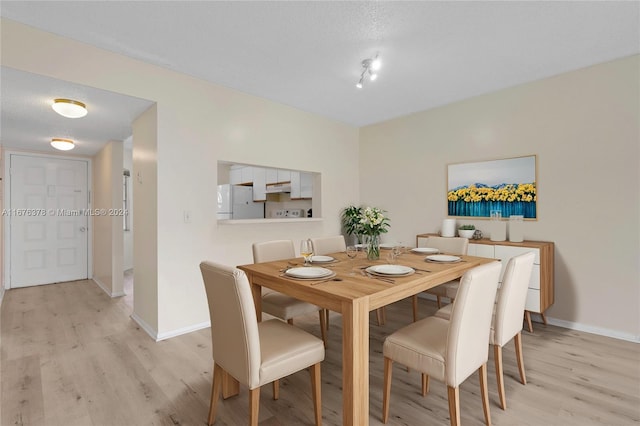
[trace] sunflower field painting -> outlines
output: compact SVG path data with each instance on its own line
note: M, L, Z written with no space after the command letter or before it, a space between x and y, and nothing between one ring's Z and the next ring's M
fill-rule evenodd
M448 165L447 196L448 216L488 218L492 211L500 211L503 218L507 218L512 215L522 215L526 219L537 219L536 155L524 157L469 163L452 164Z

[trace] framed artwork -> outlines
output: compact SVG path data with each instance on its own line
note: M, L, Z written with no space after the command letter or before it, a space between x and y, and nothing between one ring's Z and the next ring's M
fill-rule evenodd
M537 178L536 155L521 157L486 161L451 164L447 166L447 203L449 216L464 217L489 218L499 212L504 219L512 215L520 215L527 219L537 219Z

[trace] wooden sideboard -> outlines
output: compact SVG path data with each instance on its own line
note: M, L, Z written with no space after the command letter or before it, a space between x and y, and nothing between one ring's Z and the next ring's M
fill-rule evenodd
M545 312L554 302L554 243L541 241L525 241L517 243L506 241L493 241L486 239L469 240L468 254L472 256L486 257L500 260L503 266L503 272L510 258L527 252L534 252L536 256L527 295L525 315L529 331L533 331L530 312L540 314L544 325L546 322ZM417 234L416 241L416 247L426 247L426 238L430 236L437 236L437 234Z

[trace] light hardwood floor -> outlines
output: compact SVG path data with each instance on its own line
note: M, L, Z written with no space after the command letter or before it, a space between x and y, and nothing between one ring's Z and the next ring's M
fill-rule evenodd
M0 317L1 425L205 425L207 417L212 373L210 330L206 329L156 343L130 319L131 309L126 298L111 299L89 280L6 291ZM490 357L488 372L492 421L496 425L629 425L640 423L640 345L537 323L533 334L523 332L524 354L528 385L519 384L513 344L505 346L504 367L508 410L499 409L493 361ZM431 380L430 392L424 399L420 394L420 374L395 366L393 371L389 425L449 425L446 386ZM301 372L282 381L279 401L272 400L270 385L261 390L260 426L313 424L309 375ZM371 314L370 425L380 425L383 365L381 347L384 337L412 320L411 300L407 299L387 308L387 325L379 327ZM341 424L341 335L339 315L332 314L329 348L322 366L322 396L324 425ZM483 419L477 374L462 384L460 395L462 425L482 425ZM246 425L248 417L247 389L241 389L241 395L220 403L217 425ZM320 336L316 315L296 321L298 326ZM435 312L435 303L420 300L420 317Z

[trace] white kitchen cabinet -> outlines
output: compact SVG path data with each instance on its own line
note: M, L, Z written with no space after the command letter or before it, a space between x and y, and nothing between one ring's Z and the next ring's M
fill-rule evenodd
M248 166L242 168L242 184L251 184L253 181L253 171L254 167Z
M301 188L300 183L301 185L300 177L301 173L297 171L291 171L290 174L291 190L290 197L292 200L295 199L300 199L301 197Z
M270 168L266 170L266 184L274 184L278 182L278 169L274 169Z
M291 172L290 170L286 170L278 169L277 171L277 175L278 183L286 182L290 182L291 180Z
M266 169L262 168L254 167L253 170L253 201L266 201Z
M233 167L230 169L229 178L229 183L232 185L237 185L242 183L242 168L238 167Z
M295 171L291 171L290 177L291 179L291 199L311 199L313 195L313 177L312 173L301 172Z
M503 268L500 279L510 258L529 252L535 252L534 264L527 294L526 307L526 315L529 331L533 331L530 316L531 312L540 314L545 325L546 319L544 313L554 302L554 242L526 241L515 243L506 241L496 242L486 239L470 240L467 255L497 259L501 261ZM426 238L436 234L418 234L417 239L417 247L426 247Z
M300 198L313 198L313 174L305 172L300 172Z
M233 185L247 185L253 183L253 167L249 166L232 166L230 170L230 176L229 183Z

